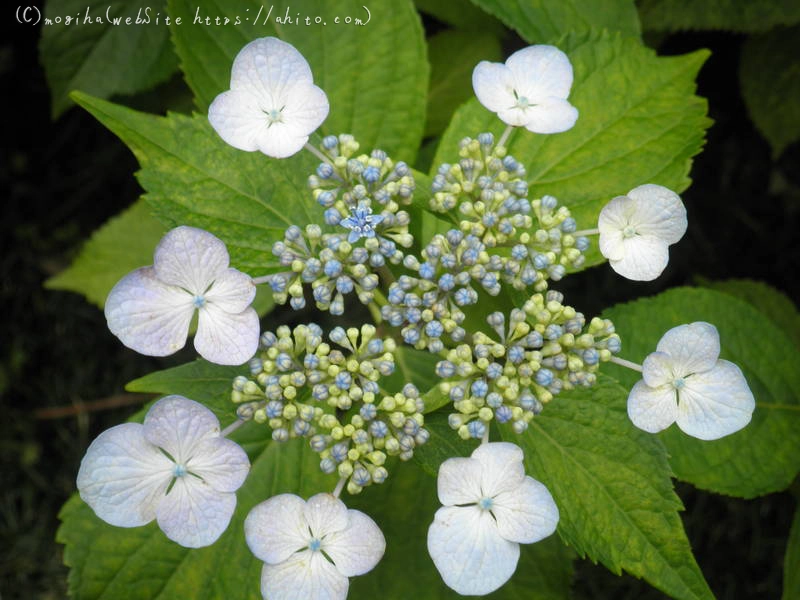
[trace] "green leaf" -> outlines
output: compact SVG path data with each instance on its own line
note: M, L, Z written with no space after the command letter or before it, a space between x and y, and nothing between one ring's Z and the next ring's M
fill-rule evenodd
M435 356L426 351L418 350L405 345L398 345L395 354L395 372L390 376L382 380L381 384L387 392L394 393L399 392L406 383L411 383L416 386L421 394L434 387L439 380L434 371L436 362Z
M778 328L783 330L800 348L800 313L790 298L775 288L763 282L745 279L730 279L730 280L710 282L702 282L702 286L731 295L747 302L759 310L771 320Z
M771 145L773 158L778 157L788 145L800 139L800 62L796 59L800 53L800 25L790 28L779 28L762 35L752 36L743 45L740 64L740 78L743 97L751 118L758 129Z
M198 5L188 0L169 0L169 12L174 17L182 17L184 25L172 27L173 38L187 82L195 93L197 106L204 112L216 95L228 89L233 60L244 45L259 37L276 36L294 45L310 63L315 81L328 95L331 111L322 128L323 134L352 133L366 151L379 146L395 158L412 163L421 139L424 122L425 100L429 73L421 24L410 0L376 0L365 7L361 0L348 0L332 3L325 0L311 0L295 6L264 5L253 0L231 3L218 2L199 9L200 17L230 18L230 24L220 27L190 24L198 14ZM284 18L287 13L293 19L311 17L311 25L292 23L278 24L276 18ZM363 26L343 23L346 17L362 19ZM318 15L325 24L313 24Z
M569 207L581 230L595 227L600 210L610 199L644 183L657 183L679 192L688 187L691 158L700 151L704 140L704 131L710 124L705 100L694 95L696 74L708 55L707 51L672 57L660 57L637 41L617 34L595 33L567 37L561 45L572 61L575 77L570 100L581 112L577 124L568 132L552 135L537 135L520 128L512 133L508 146L511 153L527 167L531 199L550 193ZM505 125L474 98L459 109L440 143L432 173L444 162L453 162L457 156L458 142L465 136L473 137L484 131L491 131L498 137ZM594 243L587 255L586 267L604 261Z
M427 530L439 505L436 492L436 479L425 474L413 463L397 464L388 481L380 486L373 486L358 496L344 499L348 506L364 511L377 521L387 540L386 554L374 571L363 577L351 579L350 600L372 600L376 598L432 600L454 600L463 598L444 585L427 552ZM560 542L555 535L541 542L521 547L521 555L516 572L509 582L487 598L491 600L567 600L570 596L573 553Z
M444 30L428 39L428 54L431 60L431 80L428 94L427 117L425 132L425 137L438 135L443 132L457 107L473 95L471 79L473 69L481 60L496 61L501 60L502 54L500 42L496 35L489 32L475 32L452 30Z
M200 358L192 362L168 369L155 372L129 382L126 386L128 392L151 393L166 395L171 394L178 394L202 403L215 413L224 427L236 419L235 406L230 399L233 379L239 375L248 375L247 366L224 366L211 363Z
M800 22L800 5L793 0L638 0L642 29L660 31L701 30L705 29L750 32L766 31L777 25L789 25Z
M502 434L505 440L518 444L525 450L527 473L546 484L561 511L558 531L564 541L575 548L581 556L586 555L618 574L622 569L647 581L673 598L685 599L713 597L694 559L678 513L683 507L672 487L665 449L658 438L635 429L628 419L626 409L626 390L610 377L601 376L596 387L562 393L546 406L544 412L533 420L527 433L520 437L503 427Z
M705 289L677 288L656 296L613 307L605 313L614 323L623 343L622 357L639 363L656 348L658 341L668 329L686 323L705 321L716 325L721 339L721 357L737 364L742 370L756 399L756 408L751 423L739 432L716 441L703 441L685 435L675 425L660 435L670 454L670 463L678 478L710 491L748 498L784 489L790 484L800 469L800 374L792 340L753 306L728 294ZM641 377L637 373L609 364L606 370L630 386Z
M566 33L584 31L594 28L618 32L639 38L640 28L638 16L633 0L471 0L489 13L494 15L509 27L517 31L523 39L532 44L538 44L555 41Z
M800 597L800 571L798 571L797 566L800 562L800 511L796 511L791 527L784 562L784 571L782 600L792 600Z
M505 30L500 22L479 8L468 0L415 0L415 4L418 10L450 26L467 31L493 32L499 35L503 34Z
M225 242L230 253L232 265L254 277L282 269L271 251L273 242L282 238L284 230L291 224L303 225L321 220L321 211L307 191L306 178L317 162L309 153L303 153L281 161L270 159L261 154L238 151L221 141L203 116L188 117L176 114L160 117L138 112L82 94L74 94L76 101L125 142L136 156L142 168L136 176L147 193L145 199L159 219L170 226L185 224L203 228L213 233Z
M90 0L50 0L45 4L44 23L39 48L41 60L52 95L52 113L55 118L71 105L68 94L74 90L81 90L99 97L107 98L115 94L131 94L143 91L165 80L177 70L177 58L172 49L169 38L169 29L163 22L164 2L153 3L143 0L108 1ZM122 19L118 25L108 22L107 17ZM142 21L149 17L149 23L136 23L137 15ZM156 15L161 12L162 21L156 25ZM131 25L125 25L125 18L131 18ZM72 18L68 24L65 18Z
M478 439L463 440L458 435L448 424L447 413L442 412L425 415L425 429L429 431L430 437L429 442L414 449L413 460L429 475L436 477L441 463L449 458L459 456L469 456L479 444Z
M166 230L163 224L152 216L152 210L143 200L139 200L120 214L110 220L92 234L70 267L45 281L45 288L74 291L83 294L91 302L102 308L111 289L123 276L141 266L152 264L154 249Z

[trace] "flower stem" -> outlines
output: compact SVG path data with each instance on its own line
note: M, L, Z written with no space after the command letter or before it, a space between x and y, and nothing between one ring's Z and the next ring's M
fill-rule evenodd
M593 228L595 229L591 229L576 231L571 234L571 235L576 236L581 236L598 235L600 232L598 228Z
M238 419L223 429L220 433L220 437L225 437L236 430L247 421L243 419Z
M305 149L312 153L315 157L319 158L323 162L329 164L333 166L331 160L324 154L319 150L309 143L307 141L304 147Z
M264 275L266 276L256 277L252 278L253 283L256 285L262 284L270 282L273 275Z
M489 441L489 429L488 425L485 429L484 433L481 440L481 445L487 444Z
M337 484L332 493L332 495L338 499L344 487L347 478L345 477L341 477Z
M511 134L515 128L509 124L502 134L497 143L498 146L505 146L505 145Z
M638 372L642 372L643 370L642 366L638 364L618 357L612 356L609 361L622 366L634 370Z

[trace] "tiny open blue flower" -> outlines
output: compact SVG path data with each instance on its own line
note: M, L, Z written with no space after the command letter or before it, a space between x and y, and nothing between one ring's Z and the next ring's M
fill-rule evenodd
M374 227L384 220L384 215L373 215L370 207L365 205L360 205L351 210L350 216L340 220L340 225L350 230L348 237L348 242L353 243L363 237L368 238L374 238L375 234Z

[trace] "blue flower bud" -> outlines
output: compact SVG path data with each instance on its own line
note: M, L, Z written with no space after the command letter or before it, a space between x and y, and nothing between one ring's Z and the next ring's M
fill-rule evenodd
M330 178L333 174L333 167L328 163L321 163L316 170L317 175L322 179L326 179Z
M272 437L274 441L279 442L284 442L288 441L289 437L289 433L287 429L283 428L279 428L272 431Z
M333 459L329 458L324 458L320 463L320 468L323 472L327 474L331 474L336 471L336 463Z
M494 136L490 133L486 132L484 133L480 133L477 137L478 142L484 146L492 146L494 142Z
M441 361L436 364L435 371L436 375L441 378L448 378L454 375L456 370L455 366L452 362L445 360L446 361Z
M476 379L472 384L470 389L473 396L480 398L484 397L488 392L488 385L486 381L482 379Z
M535 378L536 382L540 385L545 387L551 385L554 379L554 375L553 372L546 368L542 368L536 373Z
M491 392L486 399L487 405L492 408L497 408L503 405L503 400L502 395L496 392Z
M359 411L360 416L366 421L372 421L377 415L377 407L371 403L366 403L368 404L363 404Z
M324 435L315 435L310 438L309 444L312 450L318 453L322 452L327 446L327 442Z
M347 458L348 449L349 444L345 442L340 442L331 447L331 456L337 463L341 462Z
M428 337L435 338L439 338L444 332L444 328L442 324L438 321L435 320L428 323L425 327L425 332Z
M478 420L472 420L467 426L470 436L473 438L479 439L483 437L486 431L486 426L482 421Z
M338 145L338 138L334 135L329 135L324 137L322 141L322 145L325 149L330 150L335 149Z
M496 420L500 423L505 423L512 419L512 409L507 406L503 405L498 407L495 411L495 416Z
M590 246L590 239L584 236L579 236L575 241L575 246L579 251L584 252L588 250Z
M382 421L375 421L370 424L369 429L370 434L375 438L385 438L389 433L389 429L386 423Z
M362 172L362 178L369 183L374 183L378 181L380 177L380 168L373 166L369 166Z

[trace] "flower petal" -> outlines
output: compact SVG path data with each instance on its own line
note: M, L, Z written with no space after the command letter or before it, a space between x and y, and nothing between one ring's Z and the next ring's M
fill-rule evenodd
M348 526L348 509L342 501L329 493L319 493L309 498L305 505L304 512L305 519L312 534L319 539L335 532L339 532Z
M162 283L156 276L152 267L143 267L132 272L121 279L110 292L105 305L105 314L109 329L126 346L142 354L153 356L166 356L174 353L185 345L194 309L191 296L179 288Z
M135 423L126 423L111 428L102 433L91 443L81 463L77 478L77 485L80 496L102 520L119 527L134 527L144 525L156 517L156 507L161 500L172 478L172 462L145 439L142 425Z
M255 353L258 347L260 328L258 316L253 308L249 308L238 314L232 314L225 311L213 303L208 303L199 310L199 320L194 342L195 349L202 357L211 362L223 365L239 365L250 359Z
M172 395L161 399L152 406L145 417L143 427L145 437L153 445L161 448L170 454L174 460L183 465L197 454L201 443L207 439L218 437L220 428L218 418L207 408L199 403L178 395Z
M375 522L368 515L353 509L347 511L348 517L348 524L344 529L330 534L324 540L321 548L331 559L339 572L348 577L365 574L374 568L384 555L386 544L384 536Z
M632 237L623 239L624 255L620 260L611 260L609 264L618 274L635 281L650 281L655 279L661 274L668 264L668 245L659 238L651 236L635 235Z
M573 70L567 55L556 47L548 45L533 45L515 52L507 59L506 64L514 77L516 91L521 96L525 96L533 103L537 103L545 98L550 97L564 99L568 97L573 80Z
M270 122L260 105L257 97L245 91L231 90L222 93L217 96L209 107L208 116L209 122L220 137L228 144L240 150L253 152L259 150L258 140L260 135L269 126Z
M624 256L625 249L623 243L623 231L630 223L631 218L635 210L635 201L625 196L618 196L609 201L601 210L598 218L599 240L599 248L604 257L610 260L621 260Z
M676 378L673 368L673 361L669 354L662 352L653 352L647 356L643 362L642 367L643 381L650 387L658 387L668 384L672 384Z
M437 479L438 496L441 503L446 506L468 504L475 504L484 496L481 487L483 466L480 461L473 458L456 457L445 460L440 466Z
M286 98L285 108L282 112L282 116L285 122L290 125L296 130L296 134L308 136L318 128L326 118L329 112L329 104L326 93L315 85L296 86L290 90Z
M649 386L641 379L634 385L629 394L627 404L627 410L629 418L636 427L651 433L656 433L668 427L676 421L678 413L677 398L675 390L670 384L655 388Z
M669 355L671 360L673 373L678 377L684 377L690 374L710 370L716 365L720 352L720 340L717 328L707 322L694 322L694 323L682 325L669 330L661 338L657 346L657 351Z
M522 450L514 444L506 442L494 442L481 445L473 451L471 457L479 461L482 467L481 483L482 495L492 497L505 491L513 490L521 484L525 476L524 467L522 462L524 457Z
M279 494L255 506L246 517L244 526L247 545L255 556L266 563L275 564L283 562L293 554L308 546L310 537L307 523L304 516L305 501L295 494Z
M216 277L212 285L205 294L205 300L226 312L234 314L243 312L252 302L256 294L256 288L250 276L235 269L228 268Z
M491 511L496 520L499 533L506 540L519 543L531 543L536 542L552 534L556 529L559 518L559 511L548 489L541 483L530 477L526 476L522 484L516 489L498 494L494 499Z
M673 244L677 242L683 237L688 225L686 210L679 196L668 188L654 184L645 184L635 188L628 193L628 197L634 200L637 204L634 224L640 234L658 237L668 244Z
M434 520L428 531L427 547L437 569L448 586L462 595L483 595L494 591L506 582L515 571L519 557L519 544L502 539L490 513L474 506L466 507L442 507L436 512Z
M234 493L219 492L190 474L176 478L172 488L159 504L156 511L156 515L159 526L168 538L185 547L196 548L212 545L228 527L236 505L236 497Z
M246 92L266 102L278 103L293 86L313 84L313 78L311 69L302 54L292 45L274 37L267 37L254 40L243 47L235 58L232 68L230 90ZM281 106L263 106L267 111Z
M265 564L262 570L261 583L262 596L266 600L295 600L300 599L327 600L344 600L347 596L349 585L348 578L339 572L321 553L306 550L295 554L277 565Z
M525 128L534 133L551 134L567 131L575 125L579 115L578 110L566 100L551 98L546 101L525 109L526 120L524 124Z
M300 128L289 122L273 122L268 128L260 129L255 139L258 150L271 157L278 158L285 158L293 155L300 151L309 139L309 133L303 133Z
M187 461L186 468L190 473L201 478L214 490L222 492L235 492L244 482L249 472L250 464L246 452L236 443L223 437L214 437L200 442L195 448L191 459Z
M174 285L184 289L193 295L203 295L210 284L229 266L229 255L224 243L212 234L204 230L187 226L180 226L168 232L159 243L155 250L153 267L156 275L165 284Z
M677 423L681 430L694 437L704 440L718 439L740 430L750 422L755 406L755 401L752 393L742 372L736 364L720 359L712 370L693 375L685 380L685 387L679 391Z
M497 112L511 108L517 103L514 94L514 84L513 75L506 65L499 63L494 63L482 60L474 69L472 75L472 83L475 94L481 104L492 112Z

